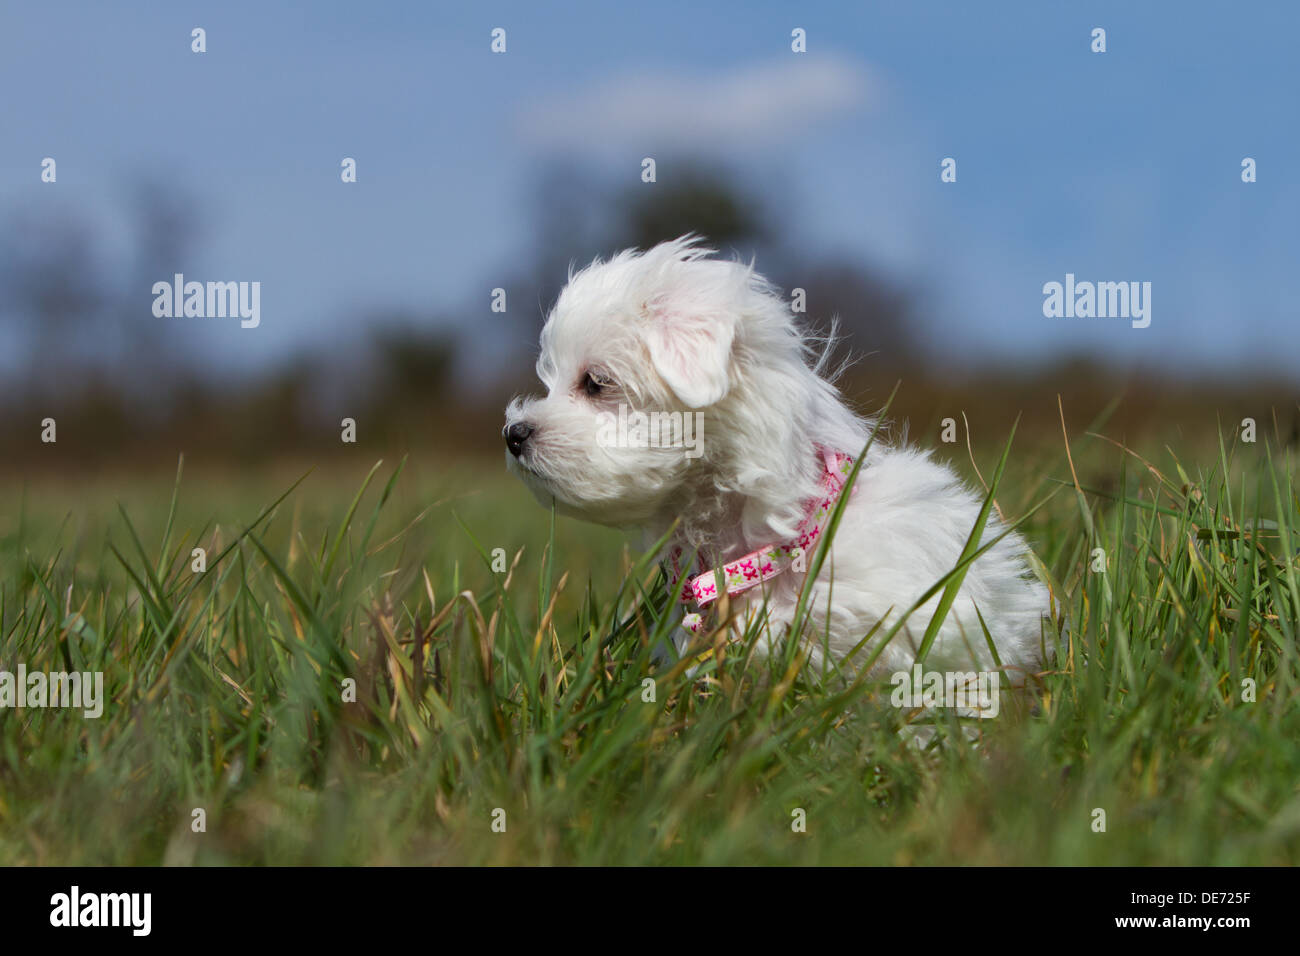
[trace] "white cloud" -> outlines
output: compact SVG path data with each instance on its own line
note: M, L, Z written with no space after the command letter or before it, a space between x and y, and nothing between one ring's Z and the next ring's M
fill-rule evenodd
M790 55L782 59L706 76L689 76L674 72L628 74L601 87L535 101L519 116L519 133L527 143L545 148L590 148L651 142L660 146L698 148L747 145L784 138L819 121L871 105L878 97L878 86L862 64L839 58Z

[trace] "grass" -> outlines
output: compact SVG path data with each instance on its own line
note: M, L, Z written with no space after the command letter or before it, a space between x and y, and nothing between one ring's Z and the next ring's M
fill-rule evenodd
M108 704L97 721L67 709L0 710L0 863L7 864L755 864L1262 864L1300 861L1300 666L1297 659L1300 540L1295 462L1270 437L1245 445L1232 436L1184 461L1167 447L1143 455L1099 437L1039 438L1003 454L995 504L1010 519L1030 513L1024 526L1069 617L1073 639L1028 695L1005 697L999 719L974 722L979 745L940 711L927 749L899 731L914 716L889 706L889 680L808 673L794 644L767 660L721 640L699 675L651 667L649 646L666 625L653 598L657 571L613 533L551 518L494 465L359 465L296 477L202 475L15 484L0 515L0 669L103 671ZM193 548L206 549L206 571L192 570Z

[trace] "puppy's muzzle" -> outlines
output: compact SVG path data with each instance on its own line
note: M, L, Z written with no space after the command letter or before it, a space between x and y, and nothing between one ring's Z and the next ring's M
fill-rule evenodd
M535 430L533 426L525 422L516 422L504 429L503 433L509 452L517 458L522 454L526 443Z

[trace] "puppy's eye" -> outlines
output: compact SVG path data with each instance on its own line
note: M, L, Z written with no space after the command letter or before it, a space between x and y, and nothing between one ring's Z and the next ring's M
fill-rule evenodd
M596 397L600 395L606 390L613 386L613 381L603 373L596 371L588 371L584 374L581 384L582 391L589 397Z

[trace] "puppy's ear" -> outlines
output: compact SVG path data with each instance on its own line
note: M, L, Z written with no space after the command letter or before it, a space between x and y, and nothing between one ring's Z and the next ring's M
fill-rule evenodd
M731 350L735 334L735 321L731 316L707 311L694 312L663 299L648 302L645 309L649 324L647 340L651 360L656 370L682 403L689 408L702 408L718 402L729 390Z

